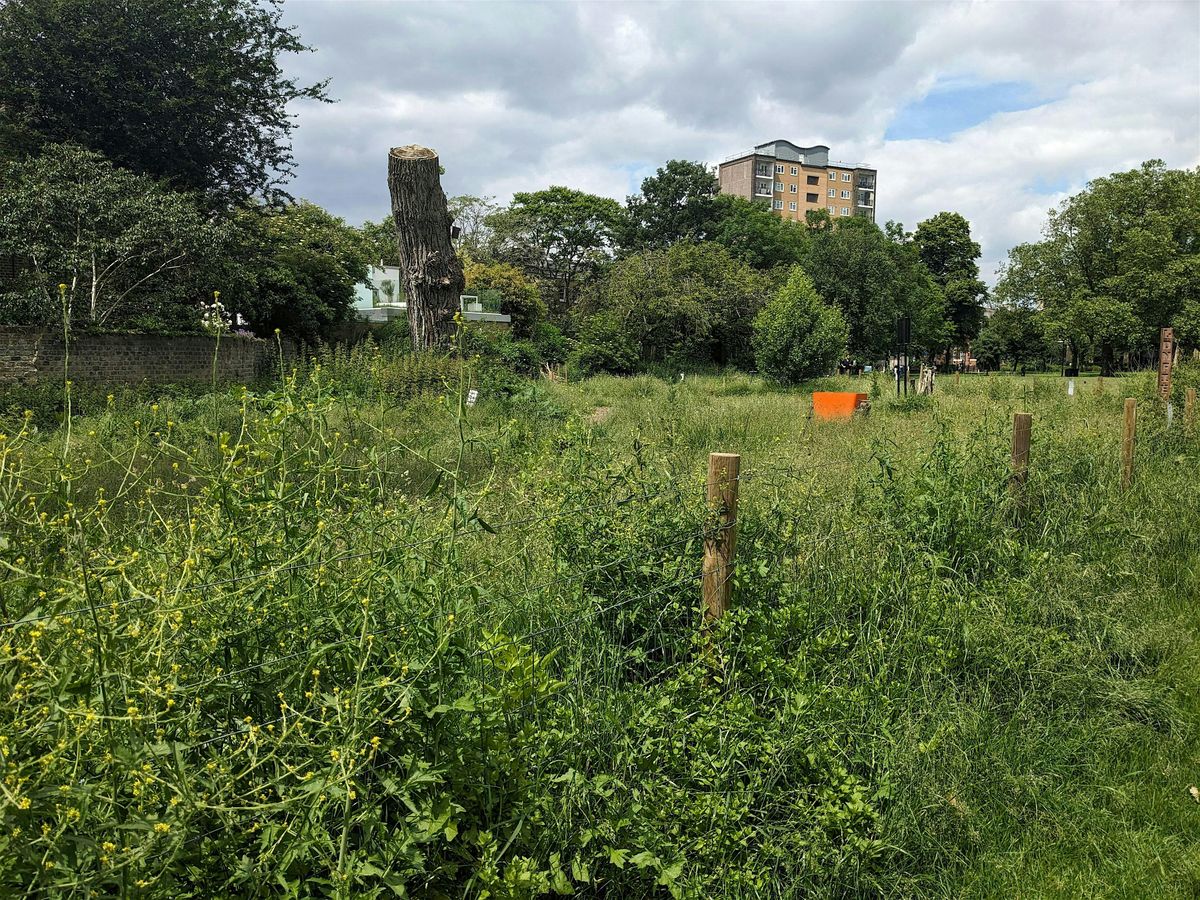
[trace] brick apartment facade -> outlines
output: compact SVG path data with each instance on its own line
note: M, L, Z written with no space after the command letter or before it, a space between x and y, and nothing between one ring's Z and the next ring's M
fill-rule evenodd
M855 166L830 160L828 146L801 147L785 140L777 140L754 147L752 151L732 157L719 165L720 192L755 200L767 201L776 213L785 218L804 221L806 211L824 209L834 217L857 215L875 222L877 173L875 169L859 165Z

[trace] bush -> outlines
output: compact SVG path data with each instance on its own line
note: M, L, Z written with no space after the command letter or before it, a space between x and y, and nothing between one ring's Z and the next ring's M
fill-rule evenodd
M638 364L639 356L633 341L616 316L607 311L592 317L585 322L578 339L578 345L568 361L573 372L583 375L604 373L619 374L631 374Z
M786 384L828 374L845 351L848 335L848 329L845 319L837 308L823 302L816 292L811 279L798 267L794 267L785 286L777 292L755 319L753 342L757 364L762 374Z

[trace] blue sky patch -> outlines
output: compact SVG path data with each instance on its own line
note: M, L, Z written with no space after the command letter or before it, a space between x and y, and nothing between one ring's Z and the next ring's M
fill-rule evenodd
M1029 109L1042 105L1051 99L1040 94L1030 83L1017 81L982 83L958 80L940 81L922 98L902 108L889 125L885 136L887 140L932 139L943 140L958 132L983 122L998 113Z

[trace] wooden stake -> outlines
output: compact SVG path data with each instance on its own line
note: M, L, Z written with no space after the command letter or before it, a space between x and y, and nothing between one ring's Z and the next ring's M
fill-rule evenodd
M1196 388L1190 386L1186 392L1185 396L1184 413L1184 425L1186 433L1190 435L1192 431L1194 423L1196 394Z
M1125 398L1122 448L1123 465L1122 470L1122 488L1127 489L1131 486L1133 477L1136 422L1136 402L1134 398Z
M732 595L737 529L737 509L740 466L740 454L711 453L709 457L707 495L709 505L718 509L719 527L716 533L705 539L703 569L702 595L705 622L721 618L729 606Z
M960 381L960 373L959 371L955 371L955 375L954 382L957 387Z
M1015 413L1013 422L1012 461L1012 477L1011 488L1014 495L1019 497L1023 493L1028 473L1031 438L1032 415L1027 413Z

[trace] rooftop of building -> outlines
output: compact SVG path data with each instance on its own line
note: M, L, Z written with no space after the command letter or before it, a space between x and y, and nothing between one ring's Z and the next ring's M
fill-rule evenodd
M784 139L777 139L756 146L748 150L728 156L722 163L727 163L753 156L763 156L818 167L833 166L839 168L875 170L872 166L862 163L834 160L829 159L829 147L825 145L800 146Z

